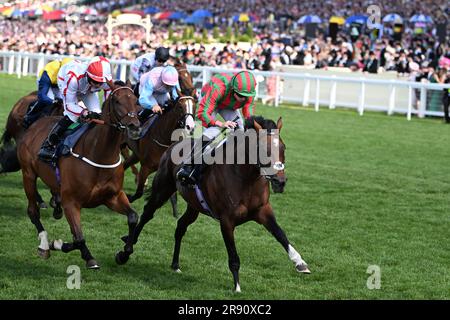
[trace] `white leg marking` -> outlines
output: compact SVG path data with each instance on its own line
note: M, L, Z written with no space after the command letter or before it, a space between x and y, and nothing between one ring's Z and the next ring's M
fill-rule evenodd
M289 257L291 260L295 265L295 266L302 265L306 265L306 263L301 257L299 253L289 244L288 251Z
M49 248L48 235L46 231L43 231L39 233L38 238L40 239L40 243L39 248L43 250L49 250Z
M59 250L63 249L62 248L63 242L60 238L59 240L54 240L53 243L54 249Z
M237 293L241 293L241 289L239 283L236 285L235 292Z

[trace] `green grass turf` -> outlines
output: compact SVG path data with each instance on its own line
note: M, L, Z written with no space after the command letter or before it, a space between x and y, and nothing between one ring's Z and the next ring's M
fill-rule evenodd
M232 277L228 267L226 251L217 221L202 215L189 229L184 239L181 252L181 274L173 273L169 268L174 243L173 236L176 224L168 204L158 211L154 219L146 226L130 260L124 267L116 265L113 254L123 247L119 238L127 232L126 218L103 207L83 210L82 221L85 236L92 253L103 267L98 271L86 270L78 252L69 253L53 252L49 260L41 260L36 253L38 242L36 232L26 214L27 203L19 173L0 176L0 299L305 299L449 299L450 295L450 127L435 119L414 119L409 122L403 117L368 112L362 117L353 111L324 109L317 113L308 108L289 106L271 108L258 105L258 113L275 120L282 115L284 124L281 134L286 144L288 185L284 194L270 196L278 221L290 240L310 266L312 274L308 276L298 274L279 243L261 225L251 222L236 228L236 242L241 261L241 294L232 293ZM35 88L34 79L0 75L0 124L3 128L8 113L17 99ZM66 219L55 221L50 210L41 210L42 221L51 238L72 239ZM69 290L66 286L68 265L80 265L82 278L81 290ZM381 269L381 290L369 290L366 286L368 265L378 265ZM128 171L125 188L130 193L134 187L132 175ZM142 198L133 205L141 214L144 203ZM50 195L41 182L40 188L47 201Z

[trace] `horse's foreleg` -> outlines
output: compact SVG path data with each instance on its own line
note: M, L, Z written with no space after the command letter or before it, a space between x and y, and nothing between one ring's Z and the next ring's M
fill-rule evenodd
M180 272L179 265L179 256L182 238L186 232L189 225L195 222L199 214L197 210L189 206L188 207L182 217L178 220L176 229L175 234L175 245L173 254L173 258L171 266L174 271Z
M23 184L24 188L28 201L28 207L27 212L29 217L31 221L35 226L37 230L40 243L38 250L38 255L45 259L50 258L50 252L49 248L48 235L43 226L40 220L40 215L39 208L37 205L37 191L36 182L37 176L32 172L24 168L23 173Z
M55 192L57 193L52 192L52 197L50 202L50 206L54 209L53 212L53 217L58 220L62 218L63 214L63 212L61 206L61 198L59 194L59 193Z
M162 206L170 197L176 190L175 183L169 173L164 170L160 168L152 183L152 191L148 201L144 207L144 211L140 218L138 225L136 227L134 243L136 243L140 233L147 222L151 220L154 216L154 212ZM121 238L126 242L126 237Z
M175 192L170 198L170 200L172 208L173 216L174 218L178 218L177 201L177 193Z
M269 204L260 209L257 215L257 222L262 223L265 227L277 240L281 244L288 254L290 259L294 264L298 272L308 274L310 273L307 263L303 260L301 256L289 242L284 232L281 228L276 221L272 208Z
M237 293L241 292L239 281L239 277L240 261L235 245L234 236L234 230L235 226L233 222L232 222L227 219L221 219L220 223L222 235L227 249L228 255L229 268L233 276L234 282L234 289Z
M47 209L48 207L47 205L40 194L39 193L37 189L36 190L36 197L38 206L42 209Z
M128 169L130 167L135 177L135 182L137 185L138 181L138 176L139 172L135 165L135 164L139 162L137 155L133 152L130 157L130 149L126 146L128 145L124 145L122 146L121 147L121 153L125 160L124 163L124 170Z
M131 196L128 195L128 198L129 202L133 202L138 199L141 198L144 192L145 184L147 178L151 172L151 169L143 165L142 165L139 172L138 179L138 183L135 194Z
M86 261L86 267L90 269L98 269L99 267L97 262L91 254L87 246L82 232L81 225L81 210L80 206L70 202L64 200L63 206L66 218L70 226L71 232L73 236L73 243L66 243L61 240L57 240L53 241L51 245L51 249L56 250L60 250L66 253L77 249L80 250L81 255L82 259Z
M135 235L135 231L138 220L138 214L131 207L125 193L121 191L118 196L115 197L106 204L110 209L117 212L122 214L127 215L129 232L125 242L124 251L121 251L116 254L116 262L119 264L123 264L127 262L130 256L133 252L133 242Z

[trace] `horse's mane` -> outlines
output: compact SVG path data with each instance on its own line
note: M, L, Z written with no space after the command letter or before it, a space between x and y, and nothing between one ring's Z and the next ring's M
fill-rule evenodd
M254 122L256 122L260 125L261 125L263 129L271 130L272 129L277 129L277 126L273 120L267 119L261 116L252 116L245 120L245 124L244 125L246 130L249 129L255 129L254 124Z
M114 84L117 85L122 86L126 86L126 83L124 81L116 79L115 81L114 79Z

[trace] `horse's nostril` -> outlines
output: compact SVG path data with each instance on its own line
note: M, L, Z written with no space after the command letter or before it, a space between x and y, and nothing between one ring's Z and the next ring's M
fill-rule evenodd
M191 127L188 125L186 125L187 130L191 130Z

